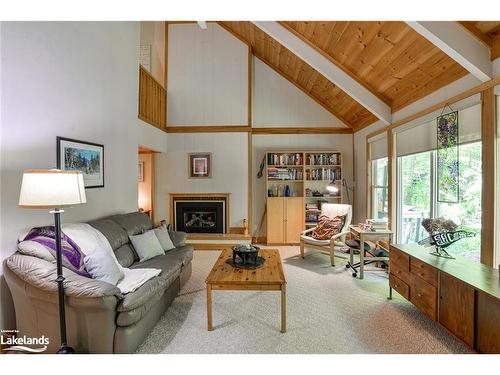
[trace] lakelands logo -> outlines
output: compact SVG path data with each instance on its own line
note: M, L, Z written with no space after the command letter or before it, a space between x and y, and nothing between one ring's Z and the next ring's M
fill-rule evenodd
M41 353L47 350L47 346L49 345L49 338L44 335L37 337L30 337L25 335L21 336L17 336L19 332L16 330L1 330L1 334L0 336L2 351L6 352L9 351L13 351L29 353Z

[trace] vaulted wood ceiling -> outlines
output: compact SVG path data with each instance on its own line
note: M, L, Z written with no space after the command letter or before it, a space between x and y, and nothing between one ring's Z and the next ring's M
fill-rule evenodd
M385 21L288 21L279 23L314 48L391 107L393 113L467 74L466 70L438 48L403 22ZM250 22L245 21L217 22L250 46L256 56L309 95L325 108L355 130L359 130L378 120L375 116L324 76L285 47Z
M322 106L349 126L355 129L365 127L376 121L376 117L356 101L317 71L279 43L250 22L233 21L229 22L224 21L219 24L252 47L253 54L314 99Z
M460 21L459 23L463 26L479 39L485 43L490 49L491 57L492 60L500 56L500 21Z
M467 74L466 70L438 48L403 22L383 21L340 21L318 22L297 21L295 22L281 22L282 25L311 45L389 105L393 113Z

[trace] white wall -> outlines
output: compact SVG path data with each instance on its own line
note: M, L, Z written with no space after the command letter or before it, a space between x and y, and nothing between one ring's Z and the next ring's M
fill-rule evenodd
M120 212L137 210L137 159L138 133L137 116L139 23L135 22L3 22L1 26L1 48L2 60L1 105L3 110L1 114L1 252L2 260L15 251L17 237L23 228L38 225L51 224L53 219L46 210L30 210L17 208L22 171L27 168L51 168L56 166L56 135L104 144L105 172L105 188L87 189L87 204L67 209L62 222L82 221ZM0 327L9 328L14 324L12 304L4 286L4 281L2 276L2 319Z
M201 30L196 23L169 25L168 42L168 126L197 125L248 125L248 49L246 45L215 23L207 23L207 29Z
M167 133L149 124L137 119L138 135L138 143L139 145L156 152L165 152L167 145Z
M353 136L350 134L323 134L319 135L311 134L304 134L300 135L254 135L252 140L253 146L253 159L252 163L253 167L253 222L252 235L260 223L264 210L267 193L266 188L265 174L261 179L256 177L261 162L267 151L271 151L283 149L290 150L319 150L326 149L339 151L343 153L343 173L349 186L352 186L353 176L352 140ZM265 219L262 228L257 235L265 237L266 229ZM352 202L353 197L353 193L350 193Z
M140 23L140 45L151 45L151 50L150 72L162 85L164 84L165 60L165 23L162 21L144 21Z
M157 155L156 162L157 168L156 181L157 197L154 217L158 220L169 218L169 193L190 192L215 193L231 193L230 200L230 227L242 227L242 219L248 219L248 167L248 133L199 133L195 134L168 134L167 153ZM212 177L205 179L189 179L188 174L188 153L195 152L212 152Z
M252 122L254 127L346 127L340 120L322 107L298 88L259 59L254 56L253 61L254 70L253 73L253 86L252 90L253 98L253 103Z
M356 164L356 196L358 197L354 209L354 219L356 222L366 219L366 172L366 136L371 133L384 127L384 124L379 121L362 130L354 134L355 166ZM462 78L413 103L412 104L393 114L393 121L395 122L429 107L435 104L465 91L466 90L476 86L481 82L470 74Z

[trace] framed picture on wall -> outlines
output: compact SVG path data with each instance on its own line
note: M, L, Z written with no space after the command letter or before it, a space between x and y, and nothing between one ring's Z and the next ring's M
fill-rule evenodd
M138 181L140 182L144 182L144 161L139 161L138 164Z
M189 170L188 172L189 178L211 178L211 153L189 153L188 156L189 164L188 166Z
M104 187L104 145L98 144L61 137L57 137L57 168L64 170L77 170L82 172L84 181L85 188L97 188Z

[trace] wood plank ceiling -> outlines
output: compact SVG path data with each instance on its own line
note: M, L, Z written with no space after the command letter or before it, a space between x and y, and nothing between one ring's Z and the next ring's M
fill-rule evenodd
M222 21L218 24L252 47L253 54L315 100L327 110L355 130L365 127L377 121L376 117L356 101L317 71L279 43L250 22L242 21L234 21L230 22Z
M311 22L299 21L280 23L312 46L391 106L392 112L395 112L440 88L466 75L467 71L437 47L416 32L404 22L359 21L321 22Z
M491 58L492 60L500 57L500 21L460 21L459 23L469 31L475 36L486 44L490 49Z
M393 113L466 75L467 71L433 44L416 32L404 22L386 21L288 21L281 24L346 72L353 78L390 106ZM309 95L325 108L356 131L374 123L377 118L347 94L305 62L250 22L242 21L227 22L223 21L220 25L251 46L254 54L256 56Z

